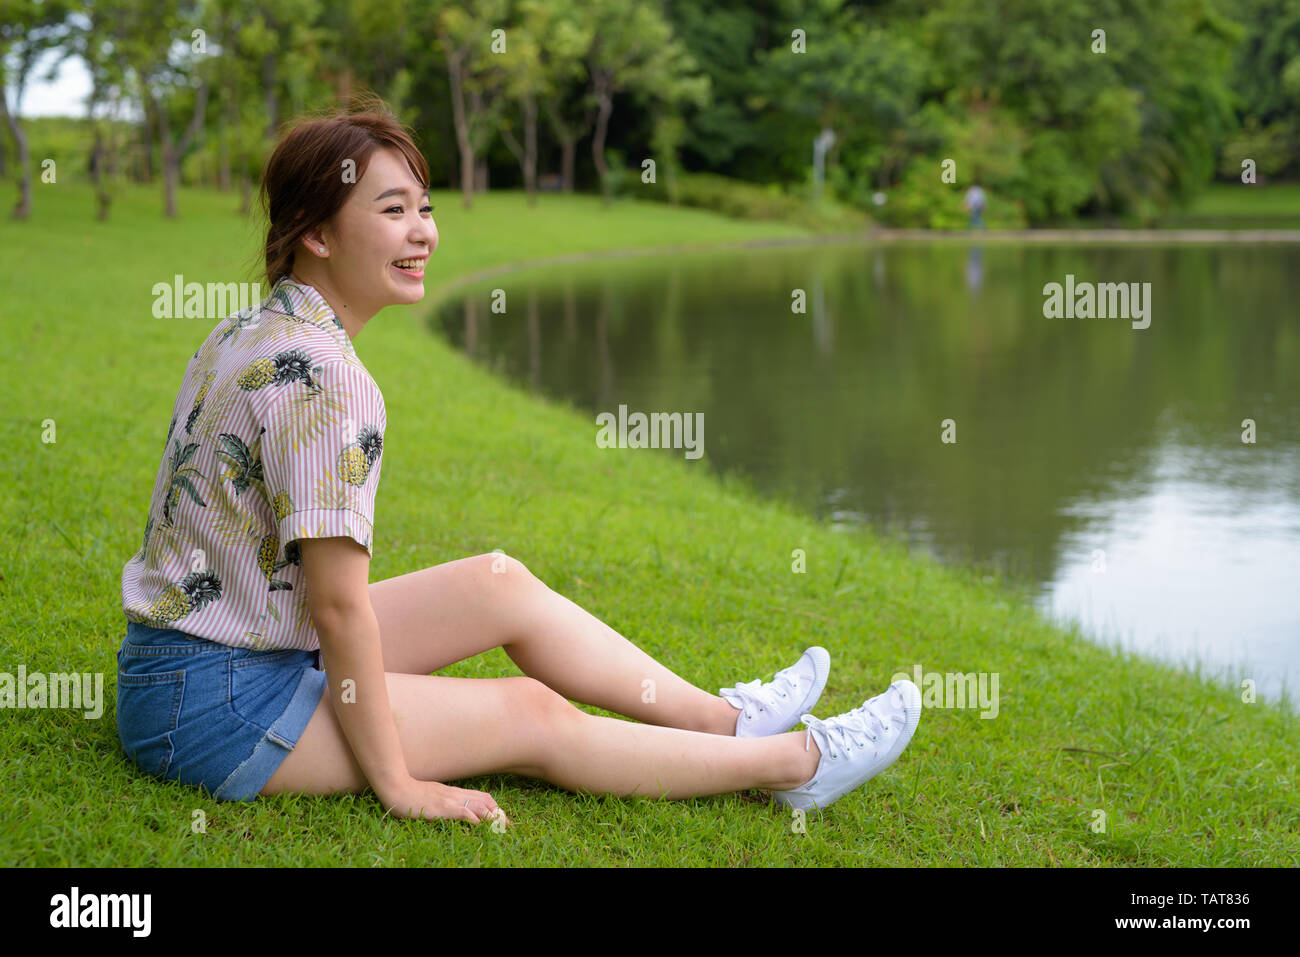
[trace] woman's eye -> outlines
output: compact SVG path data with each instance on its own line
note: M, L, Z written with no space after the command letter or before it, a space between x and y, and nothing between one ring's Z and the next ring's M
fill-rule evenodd
M395 210L402 211L402 207L399 205L395 205L385 210L386 213L391 212ZM421 211L425 211L432 212L435 207L431 205L426 205Z

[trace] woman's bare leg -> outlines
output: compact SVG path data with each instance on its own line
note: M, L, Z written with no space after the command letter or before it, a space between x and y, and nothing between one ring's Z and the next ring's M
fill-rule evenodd
M600 620L544 584L516 559L491 553L441 564L371 584L370 597L379 624L386 671L425 675L476 654L501 646L524 674L537 679L568 699L603 708L654 725L734 736L739 711L726 701L687 682Z
M498 771L540 778L572 791L676 798L724 793L749 788L794 788L812 778L821 754L813 741L805 751L805 734L794 732L759 738L739 738L661 727L587 714L532 678L473 679L388 673L387 688L408 769L414 778L449 783ZM264 795L286 792L321 794L364 791L368 784L348 745L327 690L296 746L260 793Z

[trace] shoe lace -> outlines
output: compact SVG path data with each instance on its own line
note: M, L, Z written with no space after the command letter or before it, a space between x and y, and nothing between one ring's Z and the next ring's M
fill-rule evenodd
M721 689L721 695L732 695L741 702L742 709L750 720L755 716L751 708L761 711L769 708L775 710L779 707L777 699L785 699L798 690L798 681L784 671L776 674L773 680L765 685L759 678L749 682L739 683L735 686Z
M807 728L805 751L809 748L811 740L815 738L823 754L828 755L833 759L837 758L836 748L849 754L855 746L866 749L868 742L875 743L881 734L889 730L889 721L878 712L869 700L857 708L838 716L823 721L810 714L801 717Z

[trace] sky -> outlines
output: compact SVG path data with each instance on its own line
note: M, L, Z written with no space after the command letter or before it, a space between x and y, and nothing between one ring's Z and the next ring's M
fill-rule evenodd
M77 57L68 58L62 63L57 79L52 83L45 83L40 79L57 55L52 50L48 52L31 73L23 92L21 115L25 117L48 116L68 116L84 118L86 113L85 101L91 90L90 77L83 62ZM12 84L8 91L10 107L14 105Z
M65 116L84 119L86 115L86 101L92 89L91 79L83 61L78 57L69 57L61 63L56 80L48 83L42 78L57 57L57 51L48 51L31 72L24 88L20 115L24 117ZM14 107L14 91L11 84L7 91L9 106ZM12 77L12 70L6 70L7 75ZM123 113L123 118L130 114Z

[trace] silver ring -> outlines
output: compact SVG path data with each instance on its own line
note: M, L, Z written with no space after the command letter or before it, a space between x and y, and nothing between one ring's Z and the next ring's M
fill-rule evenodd
M468 807L469 803L469 799L467 799L464 805L464 807Z

